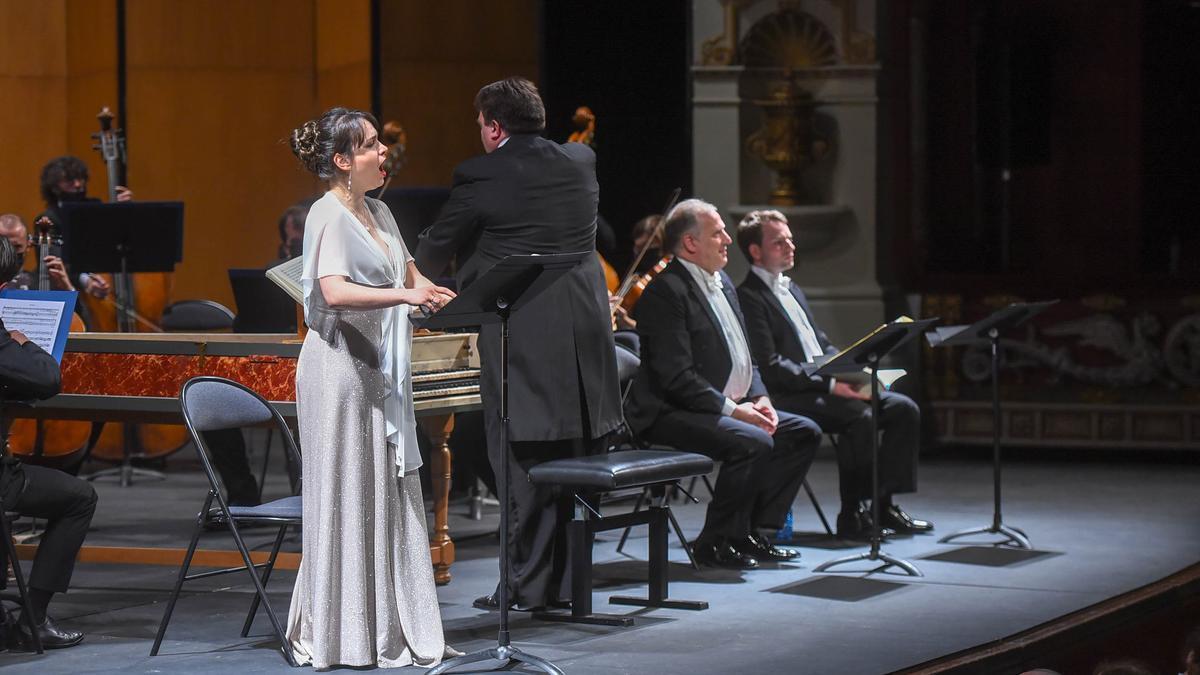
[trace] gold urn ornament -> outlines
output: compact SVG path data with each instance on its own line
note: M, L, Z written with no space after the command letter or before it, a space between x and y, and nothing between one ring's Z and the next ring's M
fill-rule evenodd
M803 171L812 163L825 157L829 151L829 142L814 132L814 103L812 95L797 85L793 73L788 71L782 80L772 83L768 98L751 100L755 105L762 109L765 119L764 125L746 139L746 149L749 154L762 160L776 175L775 185L768 199L769 204L779 206L793 206L802 203L800 179Z

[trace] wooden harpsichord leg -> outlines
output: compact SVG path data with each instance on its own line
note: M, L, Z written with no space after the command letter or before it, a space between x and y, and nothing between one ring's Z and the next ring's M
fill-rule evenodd
M417 418L432 444L431 461L431 478L434 501L434 530L430 534L430 545L436 584L447 584L451 579L450 568L455 558L454 544L449 535L448 518L448 506L451 481L451 453L447 442L454 426L454 414L442 415L433 415Z

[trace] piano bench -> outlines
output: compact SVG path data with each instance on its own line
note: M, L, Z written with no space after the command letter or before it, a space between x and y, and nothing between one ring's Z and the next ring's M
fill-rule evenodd
M634 623L631 616L592 613L592 546L597 532L645 524L649 526L649 585L647 597L611 596L609 602L614 604L694 610L708 609L707 602L672 599L668 597L668 524L670 508L666 498L666 488L685 478L708 474L713 468L712 459L695 453L657 450L622 450L601 455L555 460L536 465L529 470L529 480L537 485L555 486L571 491L576 502L575 517L566 525L572 580L572 605L570 613L540 612L533 616L542 620L630 627ZM646 486L652 494L650 509L604 517L597 509L595 495L601 492Z

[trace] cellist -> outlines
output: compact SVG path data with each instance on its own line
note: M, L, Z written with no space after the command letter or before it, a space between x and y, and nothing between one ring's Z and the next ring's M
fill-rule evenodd
M16 253L23 261L29 246L30 239L27 226L17 214L8 213L0 215L0 237L7 238ZM76 290L67 273L61 257L50 254L43 259L49 279L51 289L71 291ZM8 281L10 287L25 290L37 289L37 279L29 271L22 269L14 278Z

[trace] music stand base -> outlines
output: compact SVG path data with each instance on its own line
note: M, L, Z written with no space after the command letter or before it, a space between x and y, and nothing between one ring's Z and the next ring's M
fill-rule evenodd
M132 483L134 478L144 478L164 481L166 477L164 473L154 470L135 467L126 462L119 466L101 470L81 477L83 479L88 481L117 476L121 487L129 487Z
M1030 550L1034 549L1026 534L1018 528L1007 526L1003 524L993 524L995 525L969 528L950 534L938 540L938 543L950 543L959 538L970 536L987 534L992 535L1001 535L1005 538L994 545L1012 545L1017 548Z
M819 565L813 569L814 573L824 572L838 565L866 560L873 561L881 561L886 564L871 573L894 566L898 567L910 576L919 577L923 576L919 569L909 562L880 551L871 551L830 560Z
M436 667L428 671L426 675L439 675L459 666L487 661L501 661L501 665L494 669L509 669L513 666L513 662L528 664L550 675L566 675L558 667L546 660L536 656L525 653L510 645L503 645L463 655L444 661Z

